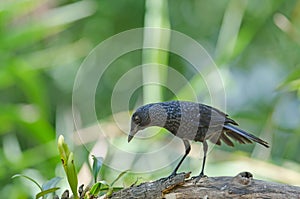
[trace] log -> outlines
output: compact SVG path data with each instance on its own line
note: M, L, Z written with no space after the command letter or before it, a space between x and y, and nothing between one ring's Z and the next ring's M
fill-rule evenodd
M137 198L152 199L164 198L167 199L184 199L188 198L192 199L201 198L209 199L211 198L215 199L222 198L241 198L245 199L250 198L265 198L280 199L285 198L300 199L300 187L277 183L253 179L253 175L249 172L242 172L234 177L228 177L224 176L220 177L203 177L196 183L194 179L189 178L190 173L181 173L169 178L164 178L151 182L146 182L139 185L134 185L128 188L126 188L114 193L109 197L112 199L124 199L128 198L133 199Z

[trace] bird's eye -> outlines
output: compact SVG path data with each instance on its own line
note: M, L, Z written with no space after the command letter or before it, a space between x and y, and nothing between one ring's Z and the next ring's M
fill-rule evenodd
M137 115L135 117L134 115L134 119L133 117L135 123L138 124L141 122L141 118Z

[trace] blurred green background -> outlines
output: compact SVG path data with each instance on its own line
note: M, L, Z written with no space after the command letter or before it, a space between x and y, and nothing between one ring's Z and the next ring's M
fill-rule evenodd
M209 0L162 1L150 0L141 1L93 0L76 1L62 0L9 0L0 2L0 143L0 196L7 198L32 198L36 190L28 181L21 179L10 179L15 173L22 173L30 176L42 183L58 175L63 177L56 144L56 135L74 131L72 120L72 89L77 70L84 59L93 48L102 41L116 34L129 29L147 26L165 27L184 33L200 43L208 52L217 64L224 82L227 102L226 111L244 128L266 140L272 145L270 151L255 145L236 146L234 149L226 146L216 147L210 155L206 169L207 176L224 175L234 175L243 170L249 170L261 178L300 186L300 100L300 0L249 0ZM115 127L109 127L112 112L110 108L111 94L118 78L131 68L142 63L145 58L141 58L142 52L136 52L120 61L118 67L112 67L97 90L96 105L98 118L106 123L110 132ZM194 84L199 83L186 62L171 54L162 53L157 57L152 57L152 61L166 64L172 66ZM165 89L153 89L138 89L131 101L130 108L151 100L149 96L162 100L169 100L173 98L172 94ZM79 170L86 166L89 152L79 144L73 144ZM194 170L197 175L200 163L198 151L194 150L181 170ZM173 168L168 168L163 171L150 173L144 176L142 180L155 179L167 175ZM107 168L102 173L103 177L111 182L119 171L113 172ZM123 181L124 186L133 183L139 175L129 174ZM160 71L148 71L150 76L158 76L162 78L172 78ZM205 100L199 87L199 98ZM194 148L203 149L197 143ZM118 138L126 139L124 134ZM145 140L142 145L148 145ZM110 157L108 151L106 159Z

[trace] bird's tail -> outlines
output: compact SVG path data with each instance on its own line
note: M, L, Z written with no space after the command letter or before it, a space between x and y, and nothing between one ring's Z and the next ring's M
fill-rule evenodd
M269 144L265 141L261 139L234 126L229 124L224 124L224 128L226 135L227 135L232 138L236 140L241 143L252 143L252 141L256 142L268 148L269 146Z

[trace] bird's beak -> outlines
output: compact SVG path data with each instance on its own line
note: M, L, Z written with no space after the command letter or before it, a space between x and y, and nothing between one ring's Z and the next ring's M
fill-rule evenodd
M133 136L129 134L128 137L128 143L131 141L134 136Z
M131 128L130 132L128 136L128 143L131 141L134 136L138 131L139 129L138 130L138 125L132 125Z

